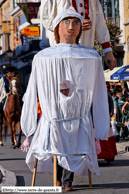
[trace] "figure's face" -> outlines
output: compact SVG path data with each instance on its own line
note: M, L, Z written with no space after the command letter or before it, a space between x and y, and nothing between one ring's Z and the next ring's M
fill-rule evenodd
M78 18L74 18L70 17L72 18L65 18L60 22L59 27L59 33L60 43L65 43L74 44L76 43L76 39L79 34L81 27L81 23L79 19Z
M61 89L60 91L63 95L68 96L69 92L69 89Z
M8 72L7 75L7 77L11 79L14 75L14 72Z

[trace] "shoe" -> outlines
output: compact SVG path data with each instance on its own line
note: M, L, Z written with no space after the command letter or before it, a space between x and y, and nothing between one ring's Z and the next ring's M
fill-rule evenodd
M1 140L0 142L0 146L3 146L3 142Z
M61 186L62 185L61 181L58 181L57 179L57 186Z
M72 189L72 187L65 187L66 192L67 191L71 191Z

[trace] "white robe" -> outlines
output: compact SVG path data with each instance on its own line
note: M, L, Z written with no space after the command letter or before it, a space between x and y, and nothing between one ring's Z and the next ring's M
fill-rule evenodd
M26 162L31 170L33 170L34 164L34 156L38 158L39 161L37 169L38 172L52 172L52 160L51 156L46 154L86 154L86 156L68 156L66 157L58 156L58 163L63 167L73 172L78 175L86 174L87 166L94 175L99 175L99 171L96 154L93 127L93 123L96 131L96 139L106 139L109 129L110 120L109 118L107 94L104 76L100 57L98 53L93 49L74 44L59 43L56 47L52 47L43 50L36 54L33 61L31 74L28 85L22 110L21 121L21 126L22 130L27 137L34 133L30 148L27 154ZM56 122L51 123L50 128L50 142L47 152L43 149L45 140L47 137L47 132L49 121L61 119L78 117L87 115L85 118L75 120ZM67 97L60 93L60 84L64 81L69 84L70 90L69 96ZM42 116L37 126L37 91L42 112ZM93 122L91 118L90 110L93 103Z
M3 77L0 79L0 103L6 96L6 94L5 85Z
M83 31L81 36L80 43L82 46L86 46L92 48L93 48L94 44L94 40L96 39L102 44L106 42L109 42L110 37L109 34L107 27L105 23L103 12L101 5L99 1L100 0L89 0L89 16L92 22L92 27L90 30L84 31ZM44 0L42 1L41 2L41 11L40 16L42 19L42 23L44 27L48 30L47 33L48 39L49 37L50 46L55 46L56 42L55 41L54 33L52 31L52 22L56 15L64 10L68 9L71 5L71 0ZM80 7L79 5L80 3L84 4L84 0L76 0L77 10L80 14L81 12L85 13L85 11L84 7ZM111 51L111 48L106 48L104 52L107 51L105 52ZM83 20L85 16L85 14L84 13Z

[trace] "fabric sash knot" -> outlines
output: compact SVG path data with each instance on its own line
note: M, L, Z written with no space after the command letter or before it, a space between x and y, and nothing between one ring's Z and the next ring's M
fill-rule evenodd
M68 118L56 120L51 120L47 119L42 113L42 116L48 121L47 132L45 139L44 138L43 148L45 151L49 149L48 148L50 140L50 127L53 122L62 122L76 120L84 118L89 116L90 112L90 110L87 114L79 117Z

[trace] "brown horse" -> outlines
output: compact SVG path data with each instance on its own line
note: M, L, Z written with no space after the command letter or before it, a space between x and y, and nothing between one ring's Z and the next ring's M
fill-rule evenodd
M8 125L6 119L3 120L3 126L4 130L5 142L7 137L8 131ZM3 146L2 137L2 124L0 122L0 146Z
M12 144L11 147L12 148L20 147L21 143L21 133L22 135L20 124L21 109L19 104L17 88L18 86L18 74L17 76L12 78L10 81L10 87L11 93L8 98L6 104L4 112L5 117L7 121L8 125L10 129L10 133L12 141L11 144ZM19 138L18 136L18 141L16 141L15 129L15 125L17 124L18 132Z

